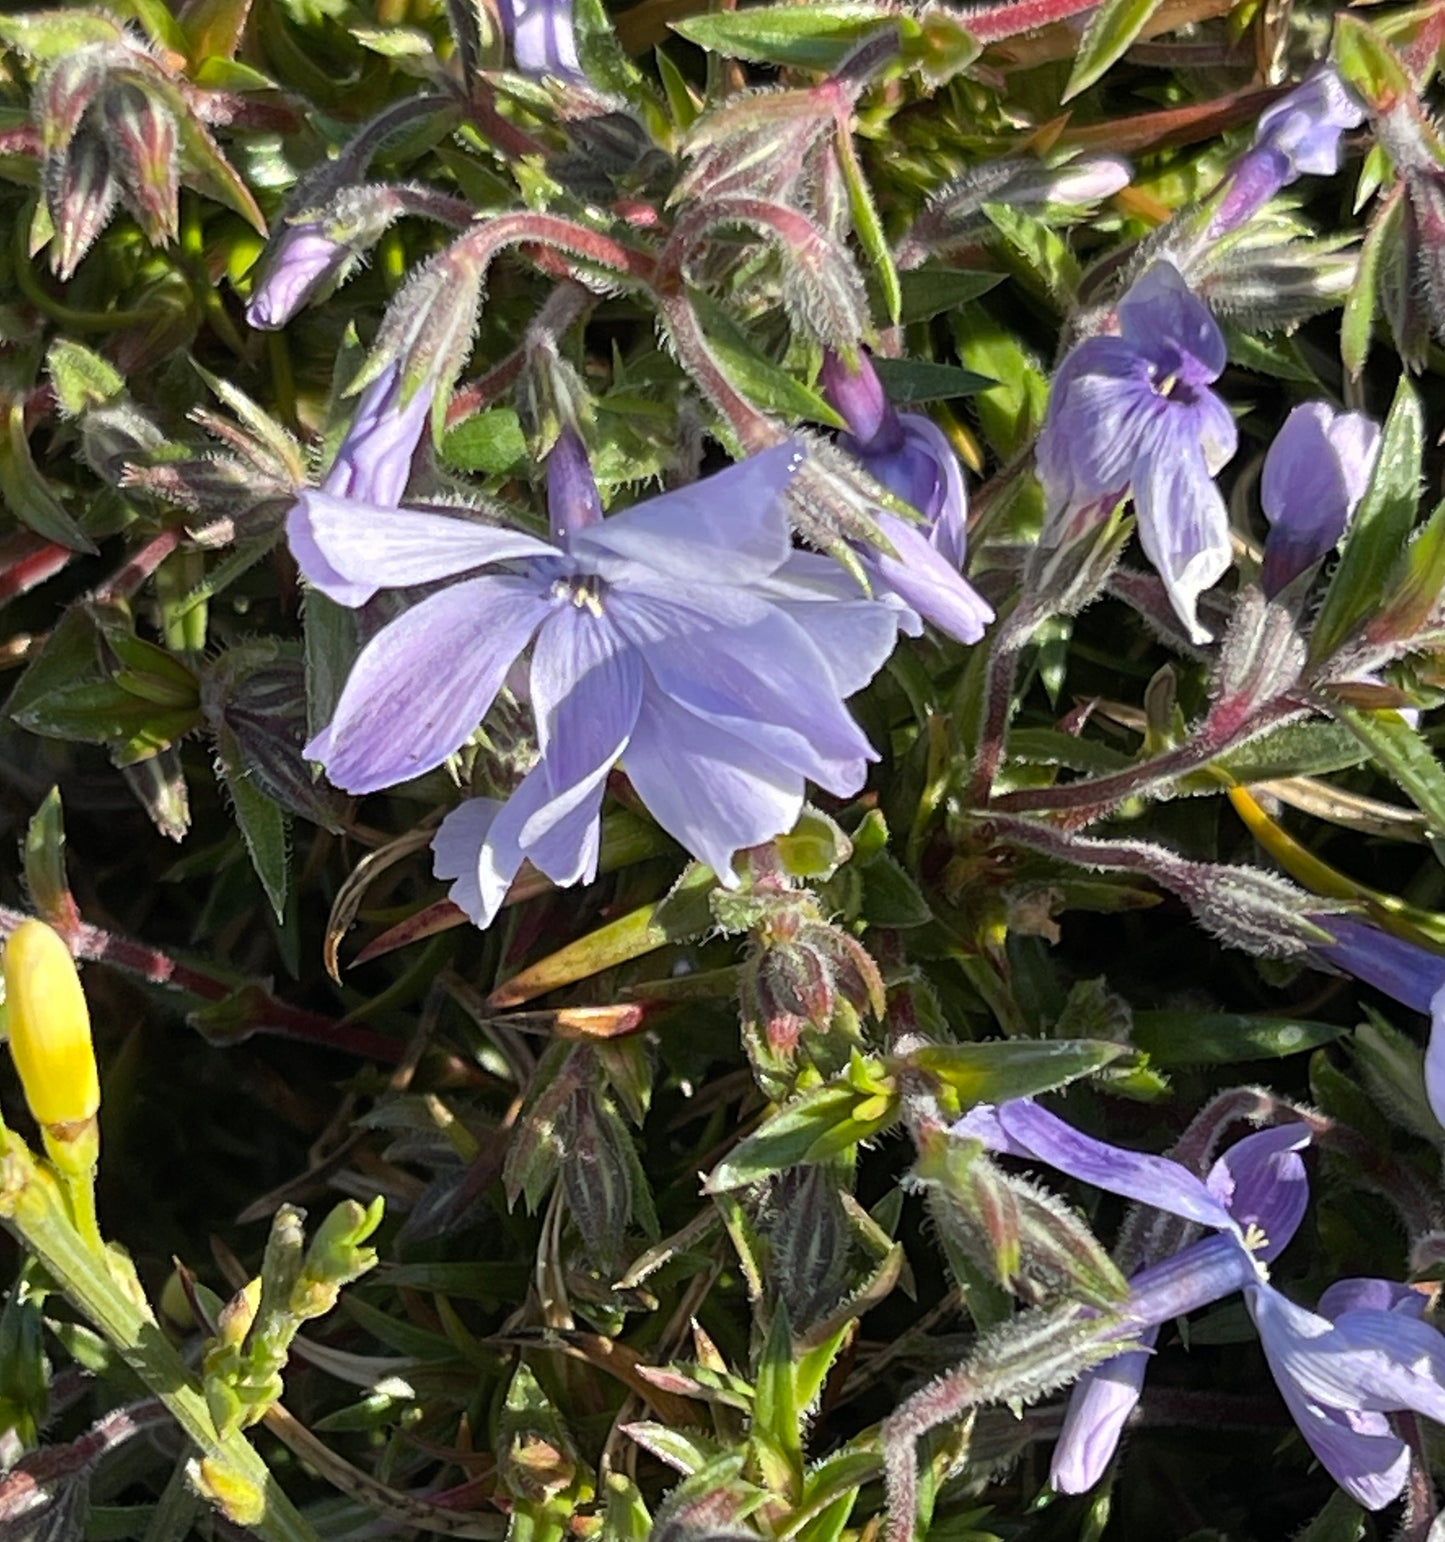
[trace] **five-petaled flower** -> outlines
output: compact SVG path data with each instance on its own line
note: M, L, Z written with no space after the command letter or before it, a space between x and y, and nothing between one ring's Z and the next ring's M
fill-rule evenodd
M362 605L383 587L429 584L506 563L506 571L467 577L423 599L371 639L354 665L330 724L305 747L339 787L361 793L391 786L437 766L465 742L486 713L518 656L532 644L529 687L541 758L505 803L478 797L450 813L434 842L437 875L455 880L451 897L478 925L488 925L525 857L560 885L590 878L597 871L600 805L607 774L620 759L637 794L667 831L729 884L733 852L785 832L797 820L807 779L842 797L858 791L875 753L842 704L887 658L906 610L864 596L829 558L793 551L780 495L801 457L786 444L605 520L581 443L569 429L548 459L551 542L448 514L383 508L319 491L304 492L289 518L288 535L303 572L321 590L346 605Z
M1324 1293L1316 1313L1297 1306L1269 1282L1267 1266L1293 1237L1308 1204L1308 1185L1299 1151L1310 1139L1306 1125L1288 1125L1256 1132L1229 1147L1204 1180L1168 1159L1118 1148L1083 1134L1026 1099L997 1106L979 1105L954 1126L954 1134L979 1140L992 1150L1045 1163L1076 1178L1208 1228L1212 1233L1134 1274L1121 1325L1109 1331L1143 1333L1148 1347L1159 1325L1242 1289L1276 1383L1302 1434L1326 1470L1359 1504L1378 1510L1399 1495L1408 1473L1408 1449L1385 1415L1408 1408L1445 1422L1445 1337L1420 1319L1424 1302L1416 1293L1384 1280L1341 1280ZM1086 1373L1073 1390L1050 1479L1062 1492L1079 1492L1099 1481L1139 1395L1150 1354L1148 1348L1126 1352Z
M838 442L854 454L877 481L924 517L921 527L882 509L874 517L895 551L891 556L860 544L856 550L875 588L893 593L924 619L965 644L979 641L994 612L958 572L965 557L967 498L958 459L938 425L920 414L899 413L889 402L868 356L860 353L856 370L830 349L825 351L822 376L825 393L849 425Z
M1216 322L1171 264L1160 260L1131 287L1118 306L1119 335L1089 337L1068 353L1054 380L1046 420L1037 443L1037 459L1052 526L1065 529L1082 510L1109 507L1132 492L1141 544L1163 581L1175 610L1197 643L1210 640L1197 615L1198 596L1221 578L1232 562L1227 510L1213 477L1234 453L1238 437L1228 407L1209 387L1226 365L1226 345Z
M1336 411L1323 401L1312 401L1296 407L1287 418L1266 454L1261 480L1261 503L1270 523L1261 578L1266 594L1272 597L1336 546L1369 484L1380 447L1380 427L1362 413Z

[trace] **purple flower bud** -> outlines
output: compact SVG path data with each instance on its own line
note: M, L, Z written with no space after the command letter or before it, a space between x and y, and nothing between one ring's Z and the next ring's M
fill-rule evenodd
M499 9L504 30L511 45L516 69L527 74L584 78L576 47L571 0L499 0Z
M897 426L897 413L891 408L881 382L867 355L859 351L857 369L850 368L844 359L832 349L825 349L820 376L825 396L846 421L848 428L843 444L862 458L864 446L872 450L876 441L882 441L880 449L895 448L902 435Z
M568 535L600 522L603 516L597 485L585 447L575 428L564 428L546 460L547 492L550 527L554 541L561 545Z
M825 393L850 426L837 442L854 455L878 482L925 517L921 528L880 510L877 521L897 553L888 558L867 547L858 550L873 583L898 596L919 615L961 642L977 642L994 612L958 573L966 552L966 493L957 457L939 427L923 415L897 412L888 402L877 375L866 355L860 353L858 370L851 370L834 351L825 349L822 378Z
M1229 173L1222 202L1211 223L1211 234L1217 236L1238 228L1276 194L1304 174L1331 175L1339 168L1339 142L1344 131L1360 127L1365 113L1332 65L1324 65L1261 115L1252 146Z
M255 284L245 312L250 327L271 330L282 328L322 287L338 275L350 256L350 248L329 238L316 222L304 222L285 226L262 257L263 274Z
M433 399L433 382L424 382L404 402L400 366L393 362L361 393L352 422L323 481L322 490L335 496L386 507L397 507L405 490L414 453L428 419Z
M1270 598L1336 546L1369 484L1379 452L1380 428L1361 413L1338 413L1325 402L1308 402L1293 409L1266 454L1261 483L1261 503L1271 526L1265 547L1262 583Z

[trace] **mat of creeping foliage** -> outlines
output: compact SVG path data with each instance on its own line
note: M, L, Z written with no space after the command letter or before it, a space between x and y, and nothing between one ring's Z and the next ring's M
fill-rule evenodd
M16 1068L1 1075L0 1537L421 1537L806 1541L1437 1538L1445 1341L1431 1317L1444 1256L1445 789L1432 714L1444 688L1445 142L1436 123L1445 3L1345 9L1306 0L1031 0L982 6L569 0L122 0L0 15L0 657L4 662L2 931L40 917L81 965L100 1067L97 1209L93 1094L65 952L28 926L6 958Z

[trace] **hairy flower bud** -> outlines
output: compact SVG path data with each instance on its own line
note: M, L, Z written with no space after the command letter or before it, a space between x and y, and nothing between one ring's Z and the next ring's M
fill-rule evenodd
M113 174L110 155L102 138L86 130L76 136L62 160L46 169L46 202L56 233L52 245L51 264L57 278L67 281L111 219L120 194L119 184Z
M178 134L175 119L166 107L137 86L125 83L109 88L103 98L99 115L117 178L119 196L153 245L161 246L175 240L178 223Z
M70 951L57 933L42 921L29 919L15 929L4 948L3 965L10 1047L28 1105L37 1122L50 1133L92 1122L100 1104L100 1089L87 1004Z
M433 391L425 383L405 398L401 368L392 363L365 388L358 400L353 419L322 484L325 493L388 507L398 506L410 475L411 463L431 409Z

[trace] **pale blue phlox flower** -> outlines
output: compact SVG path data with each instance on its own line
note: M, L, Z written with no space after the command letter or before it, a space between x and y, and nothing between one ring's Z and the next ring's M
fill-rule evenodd
M1200 1225L1214 1232L1134 1274L1118 1332L1140 1336L1145 1344L1086 1372L1074 1389L1052 1465L1051 1482L1060 1492L1082 1492L1101 1478L1140 1394L1155 1334L1163 1323L1242 1289L1275 1381L1303 1436L1333 1479L1365 1508L1380 1509L1398 1496L1408 1473L1409 1451L1385 1415L1407 1408L1445 1422L1445 1337L1420 1319L1424 1301L1414 1293L1384 1280L1342 1280L1325 1292L1315 1313L1297 1306L1268 1281L1268 1265L1292 1238L1308 1206L1308 1183L1299 1153L1311 1136L1302 1123L1252 1133L1227 1149L1204 1181L1168 1159L1118 1148L1088 1136L1026 1100L974 1109L953 1127L954 1135L980 1140L990 1150L1042 1162L1074 1177Z
M1238 436L1228 407L1209 387L1226 366L1226 343L1212 316L1172 265L1160 260L1135 282L1118 305L1119 336L1088 337L1068 354L1054 379L1046 419L1037 444L1037 461L1051 527L1065 527L1081 509L1106 508L1132 493L1142 547L1163 581L1172 604L1196 643L1210 640L1196 613L1199 597L1228 571L1232 555L1226 506L1213 478L1235 451Z
M822 376L825 394L850 426L837 443L854 454L876 480L923 516L921 526L880 508L874 516L896 553L889 556L860 542L855 548L875 589L891 592L923 618L957 640L970 644L979 641L995 613L959 572L966 553L967 496L958 459L942 430L924 415L898 412L889 402L869 358L860 352L856 370L830 349L825 351Z
M809 780L839 796L855 794L875 753L842 704L885 661L906 611L862 596L825 557L793 552L780 494L802 458L787 444L604 520L581 443L569 430L549 459L550 542L449 514L381 508L319 491L302 494L287 527L301 569L316 586L344 604L360 605L380 589L459 580L421 600L374 637L357 659L330 724L305 747L334 783L352 792L377 791L434 768L462 745L481 721L518 657L531 645L529 691L541 757L508 800L472 799L447 816L434 842L437 876L454 880L451 897L479 925L489 924L525 857L560 886L589 878L597 871L600 799L617 761L658 823L730 885L732 854L792 828Z

